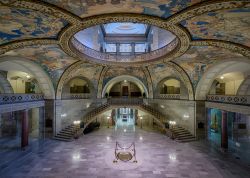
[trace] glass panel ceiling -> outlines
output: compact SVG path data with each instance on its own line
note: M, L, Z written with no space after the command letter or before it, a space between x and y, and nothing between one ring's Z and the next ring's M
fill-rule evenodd
M137 23L107 23L109 24L104 24L104 27L106 34L122 34L126 35L135 34L142 34L142 35L146 33L147 27L149 25Z

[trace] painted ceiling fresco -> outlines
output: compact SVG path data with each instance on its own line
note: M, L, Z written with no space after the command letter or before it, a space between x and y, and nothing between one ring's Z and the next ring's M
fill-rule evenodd
M194 4L203 1L201 0L43 0L49 3L51 3L67 10L79 16L84 17L100 14L120 12L133 13L138 13L150 15L158 16L166 18L175 13L185 8Z
M211 12L198 16L182 22L182 24L188 29L191 34L193 39L213 39L224 40L233 42L245 45L250 47L250 7L245 7L247 8L234 9Z
M95 64L85 63L83 64L81 64L81 68L75 71L75 74L78 76L82 76L88 79L89 79L89 81L93 84L95 88L97 88L100 75L103 67L99 65Z
M175 72L165 64L155 64L157 65L152 65L148 67L149 71L150 71L151 77L153 83L153 87L156 88L158 83L165 78L169 76L177 77L179 76L176 76Z
M11 41L23 39L38 38L46 37L47 38L56 38L59 32L67 23L67 22L62 19L60 19L47 15L43 12L35 11L27 9L19 8L12 8L5 6L0 6L0 44L3 44Z
M5 55L12 56L20 56L30 60L40 65L48 74L51 78L54 85L55 87L61 75L66 68L73 63L77 61L66 54L56 45L46 45L38 46L40 45L36 46L28 47L21 49L13 50L5 54Z
M147 86L147 82L146 77L143 70L141 69L143 68L131 67L122 68L120 67L111 67L106 73L104 77L103 84L104 87L107 83L108 82L113 78L121 75L128 75L133 76L137 78L143 82L145 86Z
M202 76L210 66L216 62L221 60L232 59L238 59L240 58L247 59L240 54L239 54L229 51L229 50L216 47L208 46L192 46L186 53L180 57L175 59L174 61L178 64L186 71L190 78L192 83L195 89L197 85Z

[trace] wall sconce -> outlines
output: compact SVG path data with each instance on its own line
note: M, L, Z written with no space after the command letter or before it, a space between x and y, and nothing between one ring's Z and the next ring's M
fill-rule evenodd
M172 126L176 125L176 121L169 121L169 124Z
M60 117L66 117L68 115L65 113L60 115L62 116Z
M185 120L189 118L190 116L188 114L184 114L183 117Z
M161 108L165 108L165 106L164 105L160 105Z
M80 124L81 121L79 120L77 120L72 122L74 123L72 124L76 125Z
M224 76L222 76L219 78L223 80L224 78Z

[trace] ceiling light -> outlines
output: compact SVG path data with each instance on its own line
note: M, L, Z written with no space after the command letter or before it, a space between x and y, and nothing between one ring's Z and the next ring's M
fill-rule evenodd
M222 76L219 78L223 80L224 78L224 76Z
M26 75L26 79L27 77L28 79L32 77L30 75Z

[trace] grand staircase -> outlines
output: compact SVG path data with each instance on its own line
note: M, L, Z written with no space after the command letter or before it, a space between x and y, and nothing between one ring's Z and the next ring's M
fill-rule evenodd
M76 126L72 125L69 126L65 128L57 134L54 138L55 139L63 141L69 141L73 140L75 134L78 133L83 133L84 129L92 122L95 120L98 115L108 110L120 107L127 107L132 106L137 108L150 114L155 117L157 122L161 126L168 136L170 136L170 135L179 142L186 142L195 140L195 138L190 132L179 126L174 128L170 129L165 128L165 123L168 121L165 115L164 115L149 105L145 104L141 98L111 98L113 99L108 99L106 103L99 106L95 108L89 112L84 116L82 120L84 123L84 128L78 129L76 132Z
M54 139L62 141L73 141L74 136L76 133L78 128L76 127L79 127L73 124L71 125L70 125L63 129L55 136L52 138Z
M170 129L173 135L174 139L178 142L188 142L195 141L196 139L190 132L182 127L178 126L174 126L176 127Z
M159 126L160 124L164 130L166 130L165 127L164 122L167 122L167 118L161 113L159 111L144 103L143 104L143 99L133 98L116 98L114 99L108 99L107 103L104 104L98 107L85 115L83 120L85 121L83 130L92 122L94 121L96 116L97 116L101 113L108 110L119 107L127 107L131 106L136 107L139 109L148 113L155 117L158 122Z

